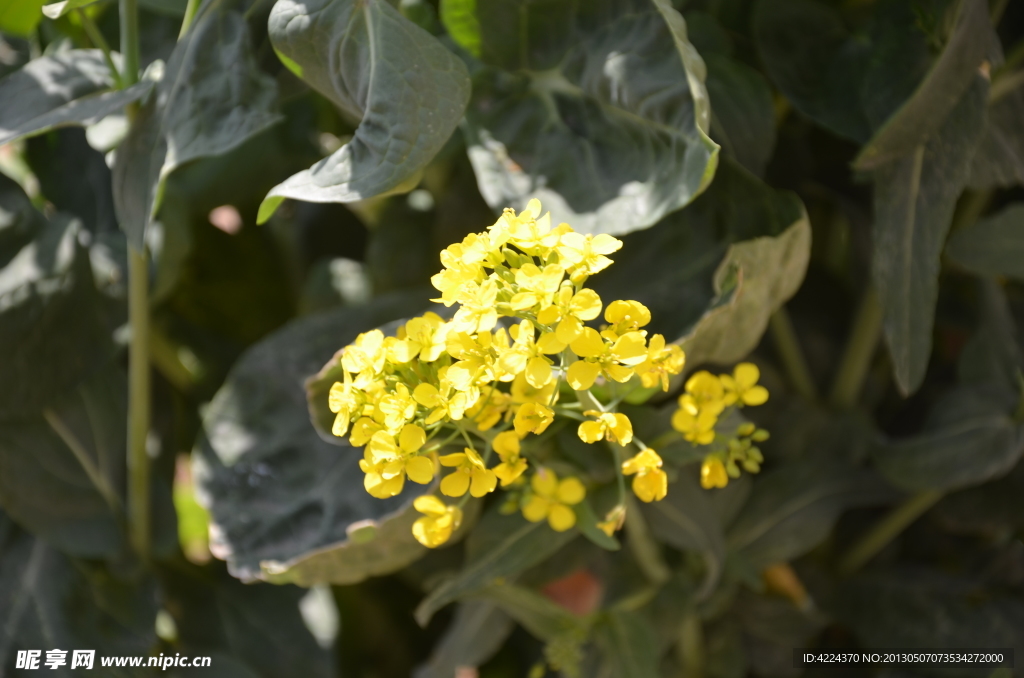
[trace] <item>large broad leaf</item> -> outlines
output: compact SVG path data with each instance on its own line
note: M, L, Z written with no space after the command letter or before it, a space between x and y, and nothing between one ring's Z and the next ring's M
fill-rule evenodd
M953 391L937 404L930 414L923 433L912 438L897 440L878 445L873 453L876 466L889 482L898 487L912 491L931 489L945 490L962 488L979 484L1006 474L1017 462L1024 447L1024 428L1009 415L1016 404L1013 392L986 386L971 386Z
M134 248L142 249L146 231L160 207L164 181L174 169L195 158L223 154L280 120L276 111L276 85L274 79L259 70L251 47L248 28L241 13L211 6L199 16L186 36L177 44L155 93L137 113L127 137L118 149L114 169L114 196L119 222Z
M792 193L775 191L727 158L709 189L690 206L667 217L653 228L625 236L623 248L612 256L616 263L592 279L592 285L607 303L614 299L635 299L648 306L652 313L651 331L663 333L669 341L687 335L690 364L713 360L729 361L747 354L756 344L767 324L770 313L796 290L802 280L809 252L809 229L801 201ZM720 336L727 325L727 337Z
M937 297L940 257L958 195L966 183L984 115L988 81L979 75L935 134L906 156L882 166L874 171L875 215L873 277L885 315L884 326L898 387L905 393L914 392L923 380L931 349L935 305Z
M753 29L757 48L770 78L795 107L802 113L833 132L858 142L863 142L870 136L871 126L861 104L858 83L863 79L870 53L869 47L851 37L837 12L824 3L813 0L759 0L754 12Z
M769 565L790 560L807 552L825 538L842 511L851 507L869 505L892 499L893 494L876 476L849 463L833 459L816 459L810 458L778 467L757 480L752 494L727 534L727 545L751 567L758 570Z
M0 417L35 414L57 395L64 393L107 359L114 349L103 323L87 250L78 242L82 231L79 222L59 214L49 221L37 213L20 187L5 176L0 175L0 353L4 358L0 363Z
M272 189L260 209L259 222L266 221L285 197L314 202L350 202L412 188L421 171L448 140L462 116L471 89L465 66L430 34L407 19L386 0L278 0L271 14L269 28L272 43L285 64L358 123L354 138L330 156Z
M310 560L321 580L353 582L402 567L424 552L408 533L395 535L401 543L393 544L381 537L389 520L407 521L407 505L420 489L410 482L402 495L384 501L372 497L363 488L363 475L358 467L361 451L325 441L310 423L303 381L322 367L337 350L353 340L357 334L421 309L422 295L378 299L373 306L332 311L298 320L272 335L244 354L210 405L204 419L205 437L194 459L199 498L211 512L214 554L228 561L231 574L248 580L264 576L260 562L290 563L324 547L333 547ZM276 565L272 568L278 578L307 576L301 567L289 576L287 566ZM334 569L321 567L325 558L334 560Z
M27 419L6 421L0 429L0 503L12 518L52 545L71 555L86 557L115 556L123 546L123 510L122 489L124 478L126 396L124 376L118 368L110 366L62 396L39 414Z
M0 31L17 35L30 36L42 18L41 8L45 0L24 0L22 1L6 2L0 9Z
M970 182L971 188L980 189L1024 185L1024 130L1019 122L1024 118L1024 90L1019 87L990 101L984 131L972 164Z
M449 603L485 589L499 580L515 576L528 568L547 559L579 533L574 529L560 533L552 530L546 522L530 523L517 514L501 515L495 506L485 514L466 542L467 558L462 570L429 593L416 610L416 620L425 626L434 613Z
M145 96L152 87L152 82L144 81L124 90L112 91L114 83L101 51L94 49L77 49L35 59L19 70L0 80L0 145L63 125L89 125Z
M1024 528L1024 464L1019 463L1010 473L997 480L946 496L933 509L934 514L945 528L956 533L978 534L993 538Z
M227 672L225 665L237 664L262 678L289 678L299 675L314 678L328 678L334 675L332 652L319 646L305 625L300 612L300 601L307 592L295 586L246 585L229 576L219 564L200 569L181 564L159 571L166 608L175 620L182 651L191 655L212 655L211 668L204 671L189 669L181 672L184 678L191 675L222 676Z
M491 601L466 601L458 605L454 617L445 635L434 649L428 662L417 668L413 678L449 678L457 673L459 667L479 667L498 651L515 626L511 618Z
M664 500L643 506L644 512L654 536L660 541L682 550L698 551L704 561L705 566L704 581L697 596L705 597L711 593L721 576L725 558L725 541L721 524L710 494L701 488L692 473L682 472L674 483L670 485L668 495Z
M473 98L467 111L465 130L469 152L483 197L496 211L508 206L521 210L530 198L539 198L557 223L565 220L580 232L622 234L649 226L688 203L709 184L716 165L718 148L707 135L710 122L704 63L687 39L685 21L667 0L602 0L598 2L492 3L445 0L442 19L459 9L474 16L480 37L468 38L465 22L452 34L471 48L479 43L484 67L475 72Z
M624 611L611 611L594 626L594 633L597 644L603 654L605 674L620 678L647 678L658 675L659 654L654 631L646 619L636 612Z
M154 621L157 613L156 596L152 580L148 578L122 579L94 563L72 560L47 544L14 526L4 514L0 513L0 671L5 675L22 675L14 669L18 650L43 650L39 668L46 658L45 651L53 649L68 650L68 667L71 662L71 650L96 650L93 670L100 674L100 656L147 656L157 641L154 629ZM109 676L150 676L147 669L107 669Z
M749 171L758 176L763 176L765 168L774 148L776 135L775 116L771 89L763 76L753 69L724 55L713 54L705 56L707 68L707 87L711 102L711 137L721 145L724 153L734 158Z
M1008 206L1000 212L954 233L947 244L946 253L951 260L978 274L988 276L1009 276L1024 280L1024 203L1017 202Z

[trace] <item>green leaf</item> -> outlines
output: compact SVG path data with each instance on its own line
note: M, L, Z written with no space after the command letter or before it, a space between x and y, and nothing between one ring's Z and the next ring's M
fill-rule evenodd
M200 569L182 563L160 569L159 574L164 605L174 619L182 652L192 655L222 654L211 659L211 669L204 673L191 668L182 672L183 678L192 675L222 675L223 667L218 661L223 657L241 665L262 678L287 678L298 675L314 678L329 678L334 675L333 653L319 645L305 625L300 610L300 601L308 592L296 586L246 585L229 576L221 565L213 564Z
M962 0L954 29L945 47L927 75L914 92L874 135L862 149L854 162L854 169L863 170L880 168L887 163L899 161L918 152L919 147L942 135L941 131L947 124L947 119L961 103L978 76L978 70L989 51L993 36L989 18L988 6L985 0ZM980 128L980 118L974 125Z
M198 500L210 511L216 537L211 544L213 554L227 560L231 574L245 580L268 577L260 562L301 563L303 557L312 553L312 559L294 571L273 569L279 579L316 577L326 580L352 582L400 568L426 551L413 549L408 529L394 544L383 538L389 520L408 521L407 506L423 490L411 482L402 495L384 501L371 497L363 488L363 475L357 465L363 454L332 435L325 441L310 423L303 381L323 366L335 351L352 341L358 333L380 326L384 321L409 315L423 307L420 294L378 299L372 307L339 309L294 321L250 349L241 357L204 415L205 437L193 458ZM377 538L363 543L351 538L363 526L377 528ZM323 569L333 559L337 561L337 570Z
M532 590L510 584L500 584L491 586L473 596L473 598L491 602L496 605L535 637L545 641L551 641L568 634L585 637L587 624L580 618L546 597Z
M306 0L303 4L292 0L279 0L270 14L269 31L274 47L288 66L353 120L360 121L352 140L308 170L298 173L270 191L259 210L259 223L266 221L285 197L316 202L349 202L414 188L421 171L440 150L457 126L469 96L470 84L464 65L431 35L407 19L385 0Z
M430 592L419 605L415 614L416 620L425 627L433 614L449 603L475 593L502 580L512 577L546 559L579 534L575 529L559 533L551 529L546 522L530 523L517 514L501 515L495 506L485 514L466 542L467 558L462 570Z
M826 537L842 511L852 507L876 504L892 499L893 493L871 473L840 460L810 458L778 466L757 479L750 497L727 533L729 551L736 552L755 572L769 565L788 561L809 551Z
M480 32L480 25L476 15L477 0L440 0L440 18L444 27L451 38L461 47L474 57L480 58L482 51L482 42Z
M492 602L471 600L458 604L454 618L444 636L434 649L428 662L417 668L413 678L449 678L456 674L458 667L479 667L498 651L513 630L515 625L510 617Z
M102 52L96 49L77 49L35 59L20 69L0 80L0 145L65 125L90 125L146 96L153 86L151 82L143 81L127 89L111 91L114 84Z
M1019 202L1010 204L998 213L957 231L951 236L946 247L946 255L954 262L980 275L989 276L1008 276L1020 279L1024 278L1024 203Z
M653 533L657 539L683 551L697 551L705 562L704 580L700 590L697 594L698 598L706 598L714 589L722 573L725 557L725 540L721 524L712 502L712 494L701 488L693 473L680 472L678 479L669 486L668 494L665 499L644 506L644 512Z
M165 180L177 167L197 158L224 154L280 120L275 110L277 94L275 80L260 71L250 44L249 31L242 15L237 12L212 8L195 22L184 38L177 43L155 92L137 113L127 136L116 154L113 179L115 204L120 225L136 249L142 249L148 227L160 208Z
M850 37L837 11L817 0L760 0L754 9L753 30L756 45L768 75L797 110L829 130L854 141L863 142L870 136L871 126L861 104L858 83L863 79L869 56L869 48Z
M983 133L973 160L970 177L970 187L978 189L1024 185L1024 131L1019 123L1024 117L1024 90L1018 88L990 101ZM993 89L1000 83L998 79Z
M0 31L15 35L28 37L34 32L42 17L41 8L46 0L16 0L12 2L7 2L0 9Z
M763 176L765 168L774 148L776 135L775 116L771 90L763 76L753 69L726 56L714 54L705 56L707 67L707 88L711 103L711 137L720 144L725 154L733 158L754 175Z
M91 5L101 0L61 0L63 1L47 4L42 6L42 12L48 19L57 19L77 9Z
M1007 296L1001 285L992 279L984 279L979 284L979 326L964 346L957 363L957 377L962 384L1001 384L1005 390L1016 391L1019 387L1018 375L1024 370L1024 353L1018 339L1017 330Z
M124 546L122 489L124 482L126 396L124 375L117 366L111 365L60 397L40 414L24 419L6 421L0 429L0 502L10 517L52 545L71 555L92 558L117 555Z
M18 650L43 650L42 661L48 649L91 649L96 651L94 669L98 669L100 656L147 656L157 640L154 631L157 598L153 580L145 576L130 578L118 575L93 562L70 559L46 543L15 526L0 512L0 668L12 672ZM120 676L149 676L149 670L125 670Z
M873 276L885 317L884 327L898 387L905 394L915 391L923 380L931 351L935 305L937 297L940 257L957 198L968 178L970 164L981 129L988 81L977 75L973 84L933 136L907 156L882 166L874 172L875 196L874 259Z
M1024 464L1019 464L1006 476L979 486L952 493L945 497L934 507L933 512L945 529L962 534L978 534L992 538L1024 528Z
M94 287L88 252L80 243L81 229L79 222L60 214L48 221L34 209L20 187L5 176L0 175L0 340L0 355L7 356L0 363L0 417L34 415L57 396L65 393L112 355L113 346L102 318L99 296Z
M958 388L946 395L931 411L923 433L910 438L891 441L877 445L872 452L876 467L891 484L909 491L957 489L979 484L1006 474L1017 462L1024 448L1024 428L1010 417L1009 413L1016 404L1014 393L984 385Z
M647 678L658 675L659 654L655 639L657 635L644 617L635 612L614 610L604 615L594 627L595 640L602 653L607 674L619 678Z
M480 3L475 12L481 28L482 60L489 65L475 72L473 98L467 111L464 132L481 193L492 209L523 208L532 197L540 199L556 223L566 221L579 232L623 234L648 227L688 203L708 186L717 164L718 146L708 138L709 115L704 63L687 40L685 21L666 0L613 0L581 4L567 2L528 3L521 1L506 3Z

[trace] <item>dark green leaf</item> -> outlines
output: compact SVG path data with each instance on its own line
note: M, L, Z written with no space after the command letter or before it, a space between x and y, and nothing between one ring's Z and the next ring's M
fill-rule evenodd
M973 161L970 178L971 188L980 189L1024 185L1024 134L1020 122L1024 117L1024 90L1018 88L990 102L983 134ZM998 79L993 89L999 86Z
M114 169L114 196L119 222L134 248L141 249L145 241L145 233L160 207L164 182L177 167L197 158L224 154L280 120L276 111L276 82L258 69L245 20L239 12L211 8L198 18L184 38L178 42L155 93L137 113L127 137L118 149Z
M635 612L619 611L610 611L593 627L596 641L602 653L607 674L619 678L647 678L658 675L659 657L658 649L655 641L656 635L645 618Z
M19 70L0 80L0 146L25 136L41 133L53 128L66 125L89 125L145 96L153 86L149 81L141 82L127 89L111 91L113 81L101 51L93 49L78 49L35 59Z
M530 523L517 514L501 515L495 506L485 514L466 542L467 560L461 571L429 593L416 610L416 620L425 626L434 613L449 603L490 586L498 580L515 576L524 570L545 560L578 534L575 529L559 533L551 529L546 522Z
M800 112L833 132L858 142L863 142L870 136L871 126L862 108L858 84L863 78L870 51L866 46L850 37L837 12L823 3L812 0L759 0L754 12L753 29L758 51L773 82Z
M511 618L491 601L466 601L457 606L454 618L445 635L435 648L428 662L417 669L413 678L449 678L455 675L459 667L478 667L485 663L501 646L513 630L514 624Z
M472 598L492 602L539 640L551 641L567 634L585 634L586 625L581 618L544 596L529 589L509 584L492 585Z
M726 56L714 54L705 56L707 67L707 88L711 103L711 137L721 144L723 151L756 176L762 176L775 144L775 115L771 91L763 76L753 69Z
M923 380L930 353L941 254L957 198L967 180L971 161L981 129L988 81L977 75L974 82L934 135L908 155L881 167L874 172L875 196L874 258L873 277L885 315L884 325L898 387L905 394L915 391Z
M475 12L481 28L482 60L491 65L475 73L473 98L466 113L467 144L483 197L496 211L508 206L521 210L530 198L539 198L556 223L566 221L580 232L621 234L647 227L693 200L709 183L717 163L718 146L707 137L709 114L703 62L687 40L685 22L666 0L611 0L579 4L563 1L540 3L480 3Z
M14 526L5 515L0 514L0 670L14 675L17 650L42 650L57 649L68 649L69 666L72 649L91 649L96 651L94 670L99 670L100 656L148 655L155 644L154 621L157 611L156 591L149 577L121 578L94 563L72 560L44 542ZM111 676L149 676L149 669L124 669L120 671L109 670Z
M800 556L813 548L824 539L842 511L852 507L876 504L892 499L893 493L873 474L840 460L811 458L777 467L756 480L751 495L727 534L729 549L736 552L755 570Z
M443 146L459 122L469 96L470 85L465 66L434 37L404 17L385 0L307 0L304 4L288 0L279 0L270 15L269 32L276 50L287 66L359 124L352 140L308 170L298 173L271 190L260 209L259 223L266 221L285 197L314 202L350 202L388 193L406 191L418 182L419 173Z
M81 231L80 223L59 214L49 221L36 212L21 189L7 177L0 175L0 341L0 355L6 356L0 363L0 416L22 416L35 414L55 397L66 392L111 355L113 346L102 318L87 251L79 242Z
M482 48L479 22L476 16L476 10L477 0L440 0L440 18L447 32L455 42L473 56L478 58L481 56Z
M932 510L945 528L957 533L980 534L994 538L1024 528L1024 464L1019 464L1004 477L982 485L948 495Z
M985 383L1000 384L1008 390L1016 390L1019 384L1018 375L1024 368L1024 359L1014 319L1004 290L995 280L985 279L980 282L980 325L962 350L957 364L959 382L981 384Z
M946 253L953 261L977 274L987 276L1009 276L1024 280L1024 203L1012 203L997 214L983 219L954 233L947 244Z
M693 474L687 470L680 473L678 479L670 485L667 497L661 501L645 505L644 512L654 536L659 540L681 550L697 551L705 561L704 581L697 596L706 598L713 590L721 576L725 555L725 541L722 528L712 502L712 495L706 490L702 489Z
M124 480L126 397L126 381L119 368L111 365L55 401L40 414L27 419L6 421L0 429L0 503L13 519L52 545L71 555L92 558L117 555L124 543L122 531L123 511L122 489Z
M0 9L0 31L22 36L30 36L37 26L42 18L41 8L45 0L26 0L22 1L6 2Z
M343 444L342 439L324 440L310 423L303 381L322 367L336 351L361 333L392 319L407 316L423 307L421 295L380 298L372 307L341 309L297 320L267 338L244 354L209 407L204 418L205 439L198 450L196 476L200 500L209 509L218 539L210 546L216 555L227 560L233 575L248 580L265 576L260 567L262 561L287 563L329 546L338 559L337 572L320 569L316 576L335 581L358 581L370 575L402 567L425 550L395 545L400 558L382 562L359 557L361 552L391 549L379 538L362 544L352 542L349 532L369 520L382 530L389 517L407 521L406 506L422 489L410 483L402 495L385 501L366 494L358 464L362 452ZM413 540L407 530L401 539ZM345 549L352 549L347 561Z
M1014 393L987 386L960 387L949 394L933 408L923 434L877 445L873 451L874 463L889 482L908 491L957 489L982 483L1006 474L1017 462L1024 447L1024 428L1007 414L1015 404Z
M878 168L887 163L899 161L914 154L932 139L942 137L947 120L962 103L974 80L978 78L978 70L989 51L992 34L987 3L983 0L964 0L960 5L955 27L942 53L914 92L874 135L862 149L854 163L856 169L864 170ZM972 136L982 124L980 118L964 128ZM964 162L970 163L970 153Z

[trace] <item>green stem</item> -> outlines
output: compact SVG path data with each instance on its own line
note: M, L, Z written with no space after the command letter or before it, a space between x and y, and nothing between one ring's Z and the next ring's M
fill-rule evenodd
M924 490L910 497L888 514L855 544L840 561L839 572L844 575L849 575L857 571L911 524L943 497L944 492L939 490Z
M109 69L116 88L121 90L123 87L121 75L113 61L109 45L88 13L79 8L76 10L79 18L86 33L94 47L100 49L103 53L105 61Z
M150 542L150 466L146 445L150 424L150 386L148 292L148 265L145 251L129 247L129 316L131 331L129 354L128 454L128 511L132 543L141 557L148 557Z
M781 306L770 318L770 329L784 367L791 383L795 390L805 399L811 401L817 400L817 390L812 376L806 362L790 317L785 306Z
M880 336L884 317L882 309L874 289L870 286L865 292L853 323L853 330L844 352L829 398L830 405L840 409L846 409L854 406L859 396L869 366Z
M199 0L188 0L178 38L179 41L185 36L192 23L200 4Z
M122 82L125 88L138 82L139 72L139 45L137 0L119 0L120 20L120 45L123 61L123 71Z
M87 476L100 493L113 512L118 516L123 512L119 497L93 460L84 446L56 412L46 407L43 411L43 416L49 425L71 451L85 472Z
M640 569L652 584L660 585L667 581L671 575L670 571L663 559L658 545L653 538L646 522L635 500L627 494L624 501L626 508L625 524L627 537L627 543L635 558Z
M704 642L702 624L696 609L691 609L684 614L680 630L679 642L677 647L682 678L702 678L704 674Z

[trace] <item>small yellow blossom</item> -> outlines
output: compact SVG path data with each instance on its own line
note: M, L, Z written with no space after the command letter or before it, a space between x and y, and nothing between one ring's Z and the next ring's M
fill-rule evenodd
M496 435L492 443L493 448L503 462L492 470L500 481L502 487L506 487L512 483L524 473L527 467L527 461L520 457L520 439L514 431L506 431Z
M554 412L546 406L535 402L527 402L519 406L514 418L513 423L516 433L523 438L528 433L540 434L553 422Z
M494 427L507 412L512 403L512 399L510 395L503 392L492 386L485 395L481 395L476 401L475 405L466 412L466 416L473 422L479 431L486 431Z
M377 406L384 417L383 425L389 430L396 431L415 416L417 404L409 390L405 384L399 383L394 392L384 396Z
M440 485L441 493L451 497L462 497L468 490L473 497L482 497L495 489L497 481L494 471L487 469L479 455L470 448L465 448L464 452L445 455L440 458L441 465L456 468L453 472L443 478Z
M669 376L680 374L685 364L685 356L682 350L678 345L672 344L666 345L663 335L657 334L650 337L646 360L634 368L636 374L640 376L644 388L652 388L660 384L664 392L669 390Z
M469 333L487 332L493 329L497 323L498 317L496 306L498 287L494 280L487 279L474 290L460 299L461 305L452 320L452 330Z
M556 264L549 264L542 269L534 264L528 263L521 267L515 274L515 281L521 291L514 295L509 302L510 307L517 311L532 309L538 306L545 307L549 306L558 290L564 276L564 268Z
M646 306L635 301L617 300L608 305L605 311L605 319L610 325L601 333L613 342L617 337L630 332L637 331L648 324L651 319L650 311Z
M742 405L756 406L765 403L769 399L769 394L766 388L757 384L760 374L758 367L751 363L740 363L734 369L733 375L721 375L720 379L724 389L724 401L727 406L738 402Z
M424 495L414 500L413 505L416 510L426 515L417 519L413 525L412 532L417 541L429 548L434 548L447 542L453 533L460 526L462 519L462 512L459 507L446 505L439 499L432 495Z
M728 476L724 464L718 457L711 456L706 458L702 464L701 471L701 486L706 489L717 488L724 488L728 483Z
M686 440L703 445L710 444L715 438L715 426L717 422L717 414L711 411L704 410L695 415L690 410L682 408L674 413L671 421L673 428L683 434Z
M512 327L510 332L514 341L513 346L501 353L498 363L501 374L499 378L503 381L512 381L518 374L523 373L528 382L536 388L542 388L552 381L553 376L550 359L546 358L539 350L534 340L535 336L535 331L531 321L524 320L519 324Z
M622 504L618 504L605 516L605 520L597 523L597 527L610 537L625 524L626 510Z
M685 394L679 398L679 406L695 415L701 412L708 412L716 416L722 412L726 405L725 392L721 379L706 371L702 370L692 375L685 384Z
M376 374L383 370L386 358L386 352L384 344L384 333L378 329L360 334L352 344L346 347L341 357L341 363L344 369L353 373L360 373L367 372Z
M395 490L395 494L401 491L404 484L401 480L407 477L411 481L421 484L429 484L434 478L434 463L431 457L416 455L426 440L425 431L418 425L411 424L403 427L397 441L388 431L379 431L372 436L367 446L365 453L372 467L372 471L363 470L368 473L378 473L384 481L390 481L396 478L400 479L397 485L393 484L388 487Z
M559 481L555 473L549 469L540 467L531 479L530 485L532 492L527 502L522 509L524 517L531 522L540 522L546 518L552 529L562 532L572 528L576 522L576 515L571 507L583 501L587 492L583 485L577 478L571 477Z
M348 430L352 415L360 409L365 402L365 393L354 386L349 372L345 371L344 382L335 382L331 387L328 398L328 404L331 412L336 413L336 417L332 427L332 433L336 436L343 437Z
M569 345L573 352L582 359L569 366L566 377L569 384L575 390L585 390L590 388L600 374L619 382L627 382L633 374L632 367L646 361L647 351L644 338L639 332L629 332L619 337L612 343L604 340L598 332L591 328L583 328L582 333Z
M653 449L647 448L622 464L622 471L624 475L635 475L632 484L632 488L637 497L647 503L654 501L659 501L667 495L667 474L661 469L663 462L661 458Z
M542 388L537 388L528 383L524 374L520 374L513 380L511 388L511 399L513 403L518 404L532 402L544 405L550 405L557 401L558 394L556 390L557 383L554 379Z
M606 438L611 442L616 442L622 445L629 444L633 438L632 424L626 415L619 413L603 413L594 410L590 410L583 414L596 417L596 421L586 421L581 423L578 429L578 435L583 442L593 443Z
M565 263L572 266L571 278L574 283L580 283L587 277L603 270L612 264L612 260L605 256L618 250L623 246L621 241L607 234L591 235L586 235L574 232L567 232L562 235L560 244L556 249L561 260Z

